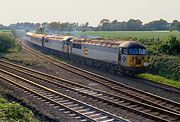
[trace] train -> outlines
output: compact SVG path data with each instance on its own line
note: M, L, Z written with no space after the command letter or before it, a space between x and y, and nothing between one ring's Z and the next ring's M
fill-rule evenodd
M134 41L121 41L110 40L99 38L83 38L70 36L54 35L37 34L29 32L27 32L26 35L26 40L27 44L44 52L57 55L57 56L71 60L71 62L76 63L84 64L89 66L93 66L101 69L115 73L134 75L145 72L149 64L149 58L147 50L144 45Z

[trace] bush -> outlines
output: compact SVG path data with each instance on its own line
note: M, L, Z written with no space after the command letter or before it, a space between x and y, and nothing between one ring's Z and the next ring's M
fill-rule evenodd
M10 121L15 122L15 121L24 122L30 122L34 120L35 120L34 117L33 113L29 110L27 108L23 107L20 105L16 103L10 103L4 99L2 98L0 98L0 121L8 121L12 122Z
M7 52L9 49L14 48L16 47L16 43L15 39L12 34L8 33L0 33L0 52Z
M161 46L160 44L160 50L159 48L160 52L162 52L168 54L174 54L175 55L180 54L180 41L178 41L176 37L172 35L170 35L166 41L165 40L165 44L164 42Z
M165 77L169 79L174 79L172 80L180 81L180 66L179 61L180 63L180 57L167 55L161 54L157 55L156 55L152 57L151 63L152 63L149 68L149 73L156 74L154 75L159 75Z

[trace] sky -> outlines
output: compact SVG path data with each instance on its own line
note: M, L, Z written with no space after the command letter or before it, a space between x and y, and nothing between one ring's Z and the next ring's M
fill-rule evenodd
M22 22L33 22L37 23L57 21L64 22L77 22L81 24L86 23L84 22L89 22L89 24L94 26L98 25L101 19L108 19L112 21L116 19L116 20L121 21L126 21L132 18L135 19L139 19L145 23L155 20L164 19L171 23L175 19L180 21L180 0L0 0L1 7L0 8L0 24L8 25L13 23Z

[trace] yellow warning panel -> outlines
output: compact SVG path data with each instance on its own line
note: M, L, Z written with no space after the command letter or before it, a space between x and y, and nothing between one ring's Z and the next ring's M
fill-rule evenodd
M84 55L88 55L88 48L84 48Z

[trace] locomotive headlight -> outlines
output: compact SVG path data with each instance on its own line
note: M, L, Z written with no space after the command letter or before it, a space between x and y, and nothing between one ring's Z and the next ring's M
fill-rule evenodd
M145 62L144 65L145 67L149 66L149 63Z

